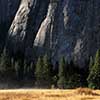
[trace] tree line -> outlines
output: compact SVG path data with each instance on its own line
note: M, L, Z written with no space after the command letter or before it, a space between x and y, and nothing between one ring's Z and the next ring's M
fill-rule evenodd
M47 54L38 58L37 62L31 61L33 62L27 62L27 60L24 60L20 58L17 59L10 57L7 53L5 48L4 50L0 57L0 77L11 78L12 80L15 79L19 81L27 79L25 80L29 81L27 80L33 80L34 82L34 87L43 88L51 88L51 87L55 88L59 88L68 89L80 87L87 87L95 89L100 89L100 54L100 50L97 50L95 58L93 60L93 57L90 57L90 59L84 68L80 68L77 64L76 65L72 59L69 63L63 56L59 61L54 64L52 62L50 58Z

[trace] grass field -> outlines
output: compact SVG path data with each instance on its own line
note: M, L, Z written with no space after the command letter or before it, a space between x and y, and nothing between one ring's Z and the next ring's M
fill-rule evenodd
M0 90L0 100L100 100L100 92L99 90L95 90L95 91L90 89L84 88L83 89L81 88L73 90L58 90L60 89L52 90L54 89L48 90L28 89L10 90Z

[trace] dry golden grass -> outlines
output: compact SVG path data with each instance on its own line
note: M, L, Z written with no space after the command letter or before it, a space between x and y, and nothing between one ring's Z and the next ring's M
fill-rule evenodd
M33 90L31 89L27 90L29 89L12 90L0 90L0 100L100 100L100 91L98 90L93 90L86 88L77 88L79 89L71 90L58 90L60 89L52 90L43 90L33 89Z

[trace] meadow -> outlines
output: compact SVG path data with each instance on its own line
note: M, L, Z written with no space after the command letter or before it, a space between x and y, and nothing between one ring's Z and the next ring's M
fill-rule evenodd
M80 88L76 89L68 90L52 89L51 90L45 89L22 89L6 90L0 90L0 100L100 100L100 91L98 90L93 90L86 88Z

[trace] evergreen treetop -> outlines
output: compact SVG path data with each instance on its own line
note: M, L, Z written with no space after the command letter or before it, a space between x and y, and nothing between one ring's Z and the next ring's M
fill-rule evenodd
M100 89L100 48L99 51L98 49L96 53L94 65L92 66L88 77L87 80L90 88L93 88Z

